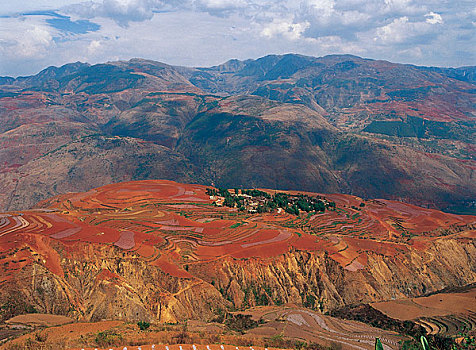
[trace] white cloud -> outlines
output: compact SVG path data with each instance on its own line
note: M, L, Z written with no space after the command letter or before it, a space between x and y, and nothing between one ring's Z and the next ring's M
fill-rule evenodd
M17 59L32 58L36 59L44 57L50 53L50 49L55 45L53 40L52 29L36 19L28 20L23 20L19 18L7 18L2 21L0 28L0 51L2 55L9 59Z
M243 8L247 6L249 4L245 1L243 0L199 0L195 3L202 7L210 9L228 9Z
M207 66L220 63L231 58L255 58L271 53L284 53L293 52L317 56L334 53L347 53L408 63L431 65L472 65L476 60L476 54L469 43L474 39L475 8L471 1L450 2L446 0L201 0L96 0L85 2L81 0L27 0L19 2L10 1L8 6L0 4L0 10L14 12L42 10L54 10L75 20L89 19L101 26L98 30L81 33L70 33L58 26L54 29L46 21L45 15L11 17L0 19L0 75L32 73L52 64L56 65L79 60L93 63L138 57L160 60L171 64ZM59 9L60 4L69 5Z
M43 27L38 26L34 26L33 28L26 31L24 37L19 41L17 47L20 50L16 53L24 57L31 57L39 55L45 55L52 44L53 44L52 39L53 39L49 31Z
M399 15L404 14L409 15L416 14L427 9L423 1L420 1L416 3L412 0L384 0L385 5L382 10L386 13L390 13L390 14L394 13Z
M315 51L320 53L318 55L337 54L346 54L350 52L356 55L362 54L366 53L365 49L359 45L355 43L348 42L344 40L338 36L323 36L318 38L307 38L306 40L313 45Z
M88 54L91 55L95 55L100 48L101 46L101 42L98 40L92 40L87 48Z
M443 24L443 19L441 15L437 13L431 12L425 15L426 18L427 16L426 22L430 24Z
M312 10L316 14L320 17L330 17L334 12L335 1L333 0L305 0L304 3L305 7Z
M361 24L366 22L370 20L372 16L370 14L364 13L357 11L346 11L340 14L340 16L341 22L345 25L352 25L357 23Z
M0 15L9 15L27 12L32 11L42 11L53 10L66 5L74 4L78 2L78 0L31 0L11 1L6 1L0 1Z
M412 44L415 40L417 38L425 36L434 36L437 34L432 31L432 25L427 22L429 21L421 22L410 22L408 17L404 16L393 20L390 24L377 28L374 40L386 44L398 44L408 42L406 43ZM422 39L420 42L425 44Z
M154 11L164 7L165 3L160 0L103 0L99 2L93 1L84 2L65 7L64 6L63 11L77 15L86 18L104 17L113 19L120 25L126 27L128 26L130 22L139 22L152 19L154 15Z
M385 5L390 8L409 8L407 7L411 4L411 0L384 0Z
M297 40L302 37L303 32L310 26L309 22L293 23L292 19L274 19L272 22L265 25L261 32L264 37L271 38L275 37L280 35L290 40Z
M389 24L384 26L377 29L377 36L375 40L381 39L380 40L387 43L390 42L399 42L403 41L406 37L406 29L408 25L408 17L405 16L394 20Z
M420 59L423 57L423 51L421 47L412 47L412 48L401 50L400 53L401 54L411 57L415 58Z

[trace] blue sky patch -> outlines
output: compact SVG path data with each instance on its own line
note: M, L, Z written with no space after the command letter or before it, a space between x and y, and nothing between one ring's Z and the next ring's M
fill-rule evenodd
M69 19L69 17L64 15L62 15L54 11L30 11L32 12L26 12L21 14L24 16L47 16L59 18Z
M50 17L45 20L45 22L54 28L66 33L79 34L85 34L89 32L94 32L99 30L101 26L97 24L86 19L74 21L73 22L69 16L62 15L55 11L32 11L20 14L23 16L43 16Z
M76 34L85 34L89 32L94 32L100 30L101 26L95 23L88 20L81 20L73 21L68 17L63 17L59 18L52 18L45 20L49 25L61 31Z

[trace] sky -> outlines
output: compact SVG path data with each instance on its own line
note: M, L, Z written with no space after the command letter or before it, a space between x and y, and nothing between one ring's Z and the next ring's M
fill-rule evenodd
M216 65L231 59L254 59L270 54L296 53L318 57L330 54L353 54L362 57L429 66L456 67L476 64L476 2L463 0L192 0L26 0L16 1L0 0L0 76L32 75L51 65L57 66L76 61L95 63L128 59L136 57L161 61L169 64L200 67Z

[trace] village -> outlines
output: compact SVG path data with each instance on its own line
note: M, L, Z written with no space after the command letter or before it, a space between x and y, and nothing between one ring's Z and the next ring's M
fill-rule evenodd
M324 212L326 209L331 210L335 210L335 203L321 196L311 196L303 194L290 194L282 192L276 192L273 194L263 191L255 189L235 189L232 191L222 188L214 189L208 188L206 193L210 196L210 199L214 201L214 206L223 207L238 208L239 211L251 213L277 212L278 214L284 212L298 216L302 211L307 212Z

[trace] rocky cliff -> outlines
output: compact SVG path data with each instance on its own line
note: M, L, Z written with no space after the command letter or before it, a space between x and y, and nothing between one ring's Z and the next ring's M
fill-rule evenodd
M476 246L474 240L444 238L434 242L424 251L411 250L397 258L375 253L368 255L368 266L358 271L348 271L323 252L306 252L297 250L267 259L254 258L239 260L227 257L212 262L192 264L189 268L190 277L174 277L153 266L136 254L122 251L116 247L94 247L83 245L72 253L64 253L60 244L56 246L64 276L55 275L40 263L33 264L24 270L9 283L8 290L12 293L20 293L24 302L41 312L67 315L90 321L105 319L179 321L189 319L213 319L228 310L241 309L257 305L268 305L288 303L302 305L325 312L346 305L418 296L450 286L462 286L476 282L475 260ZM13 296L4 290L3 303Z

